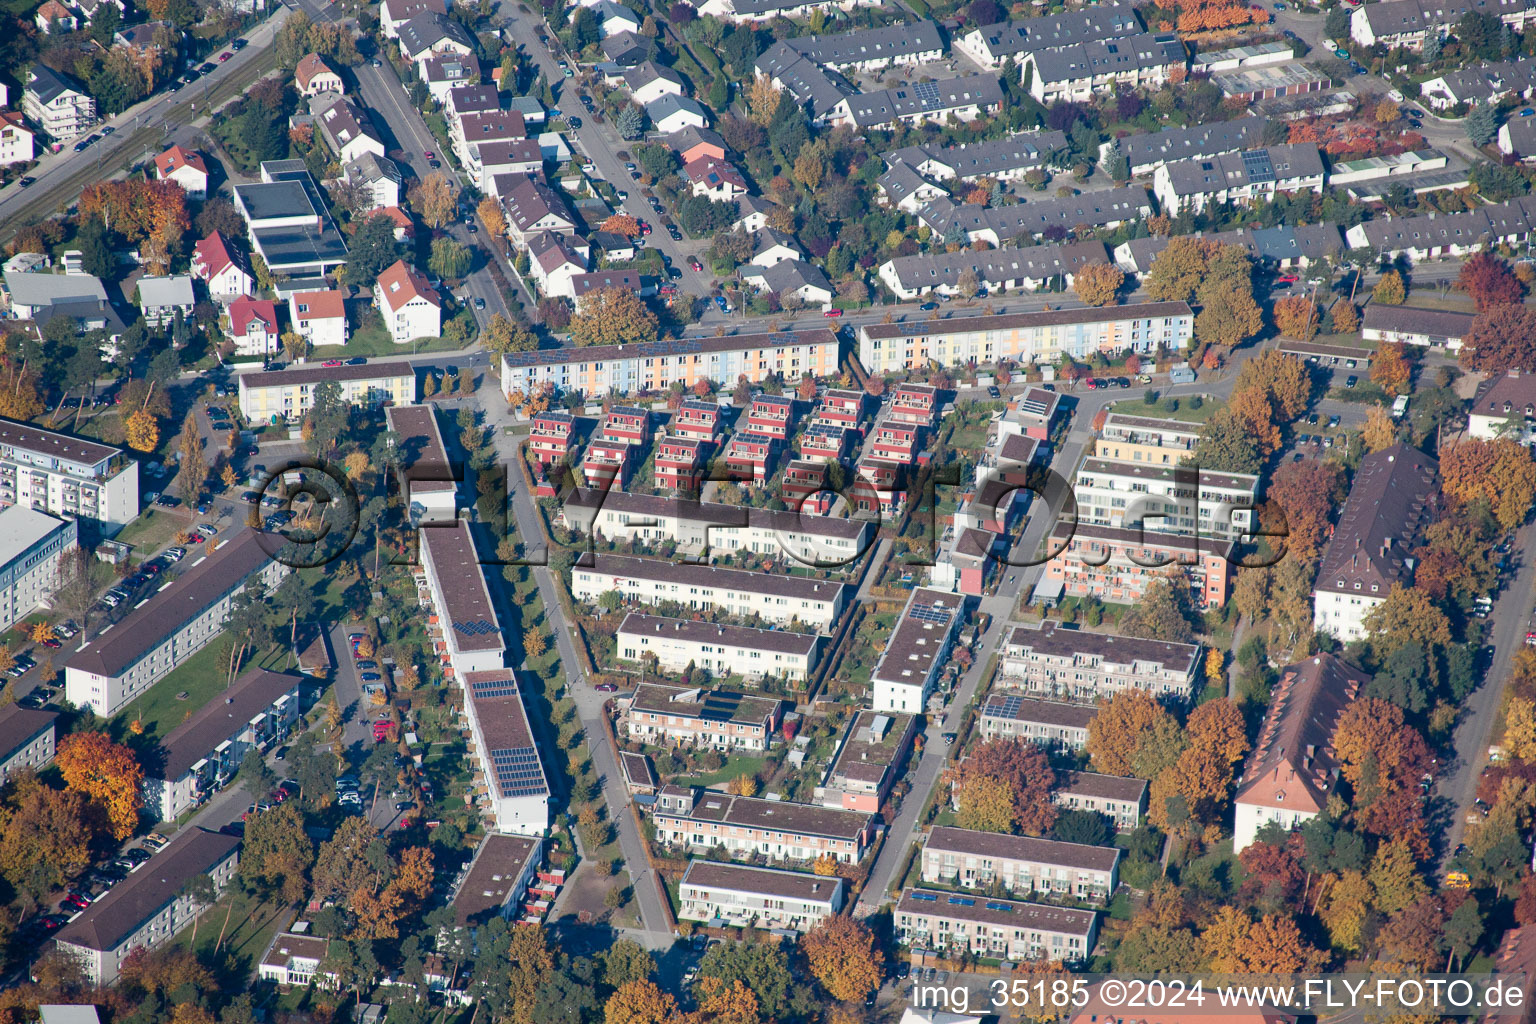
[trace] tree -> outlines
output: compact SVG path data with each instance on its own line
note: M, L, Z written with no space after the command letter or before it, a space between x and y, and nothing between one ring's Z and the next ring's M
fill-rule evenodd
M1191 643L1194 635L1190 620L1193 611L1188 586L1180 575L1176 578L1162 577L1153 581L1146 589L1141 599L1121 619L1120 630L1124 635L1180 643Z
M304 830L304 820L296 800L290 800L255 816L246 823L239 870L243 878L288 903L302 899L307 889L306 875L315 861L314 845Z
M1304 412L1310 399L1311 383L1305 364L1297 357L1270 348L1244 363L1233 386L1233 393L1252 391L1262 393L1274 406L1279 415L1288 422L1294 420Z
M1464 128L1469 140L1476 146L1481 147L1487 145L1497 133L1498 125L1496 109L1491 103L1480 103L1473 106L1465 119Z
M642 230L636 218L628 214L622 213L617 213L610 216L601 223L600 230L633 238L641 236Z
M1446 919L1442 939L1442 946L1447 955L1446 969L1449 970L1451 961L1465 962L1466 957L1476 949L1484 934L1483 914L1475 896L1469 893Z
M1202 426L1194 454L1194 462L1205 471L1257 474L1263 463L1263 456L1255 439L1246 425L1235 417L1228 406L1217 410Z
M1284 335L1301 340L1311 340L1318 332L1320 326L1317 308L1311 299L1305 296L1289 296L1276 301L1274 308L1274 318L1276 326Z
M715 978L728 985L739 981L753 992L766 1019L781 1017L787 1012L791 977L787 955L777 945L749 942L728 941L709 950L699 965L699 976Z
M476 208L478 217L489 234L499 238L507 233L507 224L505 216L500 204L494 197L487 196L480 200Z
M14 889L40 901L90 864L92 844L97 840L99 815L94 813L86 794L77 790L57 790L38 781L30 772L16 775L4 804L0 806L0 874Z
M1375 302L1384 305L1401 305L1406 300L1407 294L1405 285L1400 273L1395 270L1388 270L1381 278L1373 289L1373 298Z
M1156 256L1149 267L1144 286L1149 299L1156 301L1191 301L1205 276L1211 257L1221 248L1220 243L1210 239L1193 236L1179 236L1170 239L1167 246Z
M68 787L83 793L94 802L100 804L106 813L113 836L120 841L133 833L138 823L138 811L142 804L141 789L144 773L131 750L110 740L105 732L75 732L58 744L55 762Z
M960 804L962 817L975 823L960 826L986 831L1005 832L1021 831L1028 835L1041 836L1055 823L1056 807L1051 798L1056 779L1045 752L1038 745L1004 737L998 737L982 743L953 771L951 781Z
M472 255L468 247L451 238L437 238L432 242L430 255L428 259L428 269L435 275L445 280L456 280L464 277L469 271L472 261Z
M1386 449L1397 443L1397 425L1384 406L1374 405L1367 410L1367 416L1361 432L1362 441L1368 454L1373 454Z
M1112 825L1108 818L1100 812L1077 809L1060 812L1052 831L1052 836L1056 841L1094 846L1105 845L1110 839L1112 832Z
M456 183L446 174L440 171L434 171L410 190L408 198L413 208L427 225L435 229L440 228L452 218L457 208L460 190Z
M1500 438L1495 440L1469 439L1444 447L1441 454L1442 491L1461 505L1485 505L1503 530L1512 530L1525 520L1536 497L1536 468L1527 449L1513 438Z
M1426 645L1435 644L1448 645L1451 641L1450 625L1445 615L1423 591L1394 584L1383 602L1365 615L1363 624L1371 637L1373 646L1380 657L1388 654L1402 644L1413 641Z
M1234 347L1246 340L1259 330L1263 322L1263 315L1253 297L1251 282L1207 282L1201 287L1198 297L1202 308L1195 320L1196 337L1201 343Z
M658 319L634 292L624 288L604 288L588 295L582 311L571 316L569 330L572 341L578 345L598 345L654 341L657 335Z
M1074 275L1073 288L1078 298L1088 306L1104 306L1114 303L1118 292L1124 282L1125 276L1118 266L1101 262L1088 264L1079 268Z
M265 799L278 782L276 775L267 764L260 751L253 746L247 750L238 770L241 785L252 799L258 801Z
M1381 911L1389 914L1396 913L1416 903L1427 895L1428 889L1420 874L1414 857L1406 841L1401 839L1392 839L1380 845L1372 861L1368 876L1373 894L1372 902Z
M184 421L178 448L181 457L176 480L186 501L193 504L200 494L208 476L209 467L204 454L201 434L193 411L189 411Z
M1405 357L1403 344L1399 342L1383 342L1372 357L1370 373L1371 380L1390 394L1407 394L1410 384L1411 370Z
M628 981L615 991L604 1006L604 1024L669 1024L678 1014L676 1003L671 995L663 991L650 979Z
M137 451L148 452L155 450L159 443L159 427L154 415L143 408L130 414L125 423L125 435L128 445Z
M1536 310L1523 304L1507 304L1490 307L1476 316L1464 337L1464 345L1461 361L1469 368L1491 374L1502 374L1510 370L1529 371L1536 363Z
M1484 251L1475 254L1463 263L1455 284L1455 288L1469 295L1474 301L1479 312L1484 312L1495 306L1523 302L1525 288L1511 271L1507 263L1491 253Z
M395 224L387 215L377 213L365 219L357 228L350 242L347 262L343 271L346 283L364 290L372 290L379 273L400 259L399 247L394 236Z
M806 933L800 944L811 973L834 999L841 1001L860 1001L881 985L884 957L877 945L874 934L867 925L848 916L832 915L821 920Z
M1171 715L1144 690L1127 688L1100 702L1098 713L1090 722L1087 746L1094 770L1100 773L1124 777L1135 776L1135 761L1145 737L1177 727Z
M1330 312L1331 327L1333 332L1339 334L1351 334L1359 330L1359 316L1358 309L1353 303L1346 300L1342 300L1335 303Z
M631 939L619 939L600 954L598 958L602 983L610 989L617 989L630 982L650 979L656 971L656 963L651 954L637 942Z
M622 107L615 119L615 126L624 140L633 141L642 137L645 129L645 119L641 110L631 102Z
M1305 460L1301 462L1286 462L1276 469L1266 495L1284 514L1285 544L1286 552L1308 561L1315 558L1327 533L1333 509L1340 495L1342 478L1340 469L1336 464L1319 460Z

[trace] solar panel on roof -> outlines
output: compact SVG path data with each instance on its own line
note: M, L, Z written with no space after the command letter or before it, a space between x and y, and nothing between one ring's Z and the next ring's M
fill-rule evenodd
M454 622L455 630L474 636L491 634L500 631L500 627L495 623L480 619Z
M1253 183L1265 183L1275 181L1275 173L1267 150L1248 150L1241 153L1249 181Z
M951 896L947 902L952 905L969 907L975 905L975 900L967 897Z
M937 897L934 893L913 892L910 897L914 900L929 902L937 902Z
M517 695L518 691L516 683L512 680L482 680L471 683L471 698L484 699L505 697Z
M995 901L990 901L986 903L986 909L993 911L1004 912L1011 912L1012 908L1010 905Z

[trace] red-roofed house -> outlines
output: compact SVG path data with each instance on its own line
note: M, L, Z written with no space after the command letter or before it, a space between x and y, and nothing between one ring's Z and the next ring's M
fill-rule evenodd
M747 184L738 170L728 162L701 157L683 168L683 176L690 182L692 195L707 197L715 201L728 201L749 191Z
M386 216L395 224L394 236L396 241L402 241L414 236L414 224L409 215L398 206L388 206L375 209L372 214Z
M191 268L194 278L204 281L209 294L214 300L225 304L256 291L256 284L243 252L217 231L196 243L191 262Z
M16 163L30 163L35 157L35 133L26 125L22 113L15 111L0 111L0 165Z
M321 56L315 53L310 53L300 60L295 69L295 84L302 95L311 96L324 92L344 93L344 86L339 74L331 68Z
M235 343L237 355L254 356L267 356L277 353L281 341L275 304L268 300L256 300L243 296L234 301L229 307L230 329L230 338Z
M293 293L288 300L290 319L294 331L306 339L312 347L342 346L347 343L348 335L343 292L334 290Z
M670 432L685 438L708 441L715 441L723 431L723 425L720 407L716 403L697 400L685 400L673 415L669 428Z
M419 337L438 337L441 329L441 298L430 286L426 278L400 259L379 274L374 291L376 299L395 344L406 344Z
M711 441L682 437L665 437L657 442L654 474L656 486L694 493L698 491L702 469L712 445Z
M51 35L55 32L72 32L78 30L78 19L71 11L57 0L47 0L38 8L34 19L40 32Z
M158 178L162 180L173 180L179 184L190 198L202 198L206 196L209 172L201 156L195 152L190 152L177 145L155 157Z

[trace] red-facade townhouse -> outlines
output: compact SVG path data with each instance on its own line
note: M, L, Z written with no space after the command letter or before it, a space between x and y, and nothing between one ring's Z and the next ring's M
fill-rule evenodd
M908 479L908 464L867 456L857 464L852 489L852 503L856 512L879 511L882 516L893 516L899 513L906 502Z
M851 448L852 431L840 426L825 424L812 424L801 436L800 441L801 459L827 462L840 461L847 456Z
M569 412L549 411L533 416L528 450L530 459L544 466L550 466L568 461L573 443L575 419Z
M840 426L852 430L858 430L864 419L866 404L866 395L863 391L847 389L829 389L819 399L815 415L815 422Z
M933 425L938 406L938 389L931 385L923 384L904 383L895 387L890 407L889 419L924 426Z
M616 406L609 410L600 431L602 437L609 440L620 440L641 446L648 444L651 438L651 418L648 410L636 407Z
M828 462L794 459L787 464L781 482L782 498L791 510L821 515L829 512L836 496L827 490L829 483L829 466Z
M924 428L912 424L887 420L879 425L870 441L869 454L877 458L909 464L916 463Z
M635 467L635 454L638 450L637 446L623 440L598 438L589 443L582 462L582 472L587 486L608 489L614 488L622 490L627 487Z
M988 577L999 564L997 556L1005 548L1004 537L983 529L966 529L960 534L949 556L957 571L959 592L966 595L979 596L984 594Z
M654 473L656 486L694 493L698 491L704 465L712 445L710 441L686 437L674 437L668 436L657 441Z
M1052 427L1061 409L1062 397L1059 393L1032 386L1020 396L1012 412L1012 417L1018 424L1024 435L1039 441L1049 440Z
M725 464L728 477L733 480L758 484L766 483L773 472L782 444L779 438L750 431L735 433L725 451Z
M715 403L693 400L683 402L673 415L669 428L669 432L683 437L706 441L716 441L723 430L723 420L721 408Z
M747 412L746 428L748 431L787 440L795 419L794 400L783 396L758 395Z

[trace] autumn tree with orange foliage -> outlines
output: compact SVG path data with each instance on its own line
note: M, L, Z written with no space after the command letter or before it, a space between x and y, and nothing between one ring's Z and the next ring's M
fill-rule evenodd
M679 1014L675 999L649 979L631 980L620 987L609 998L604 1007L604 1024L671 1024Z
M627 214L618 213L610 216L600 226L601 231L619 234L629 238L640 236L641 229L636 218Z
M1389 394L1406 394L1410 388L1411 368L1406 358L1404 344L1400 342L1383 342L1371 358L1370 379Z
M1320 319L1316 305L1307 296L1289 296L1274 302L1274 323L1283 335L1300 340L1310 341L1319 331Z
M40 782L29 771L14 775L4 806L0 806L0 875L18 892L27 893L40 901L90 864L92 846L101 830L101 814L92 807L89 797L77 790L57 790Z
M1479 313L1484 312L1495 306L1521 303L1524 298L1524 287L1515 276L1506 261L1488 252L1479 252L1464 262L1453 287L1471 296Z
M1319 460L1305 460L1301 462L1286 462L1276 469L1267 492L1268 498L1283 512L1284 544L1287 553L1309 561L1317 556L1329 527L1333 509L1341 496L1342 476L1340 467L1336 463Z
M119 233L132 244L147 242L158 232L172 232L177 240L191 227L185 193L179 184L170 180L147 181L129 180L117 182L100 182L86 186L79 196L79 213L82 218L97 217L111 230Z
M1078 298L1087 305L1096 307L1109 305L1115 302L1118 291L1124 283L1125 275L1118 267L1112 264L1100 262L1087 264L1078 269L1073 278L1073 289Z
M698 1006L697 1010L687 1018L689 1024L760 1024L760 1004L755 994L739 979L733 979L729 985L717 977L705 976L699 980L696 993Z
M1219 973L1294 973L1318 969L1325 961L1325 955L1308 943L1291 917L1283 914L1266 914L1255 923L1246 911L1232 906L1220 907L1200 936L1200 947L1208 970Z
M820 920L801 940L800 946L812 974L835 1000L847 1002L861 1000L881 986L884 957L870 928L862 922L843 915L833 915Z
M1087 747L1095 772L1130 778L1136 774L1134 762L1144 737L1177 728L1173 716L1143 689L1125 689L1100 702L1098 714L1090 721Z
M1356 807L1392 791L1413 791L1432 761L1422 735L1405 721L1402 709L1384 699L1361 696L1340 715L1334 736L1334 743L1342 774L1354 789Z
M144 773L130 748L112 742L105 732L76 732L59 743L54 760L68 786L83 793L105 810L113 836L120 841L132 835L138 823L138 813L142 803L141 789Z
M1042 836L1054 825L1058 810L1051 797L1055 784L1055 774L1043 749L1037 744L1004 737L997 737L983 742L953 770L951 777L960 805L964 808L968 794L993 782L1013 803L1012 824L1017 830L1031 836Z
M1464 505L1485 504L1503 530L1512 530L1525 520L1536 497L1536 467L1527 448L1512 438L1490 440L1470 438L1445 447L1441 452L1442 491L1455 501Z

